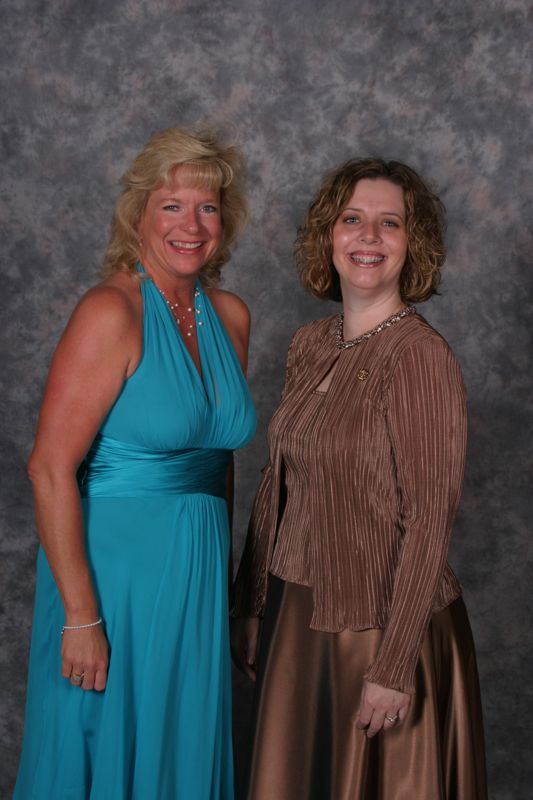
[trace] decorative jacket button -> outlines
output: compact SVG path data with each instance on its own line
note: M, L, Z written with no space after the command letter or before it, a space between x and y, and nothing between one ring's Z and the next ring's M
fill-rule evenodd
M369 370L365 369L361 369L357 372L356 376L359 381L364 381L368 378L369 374Z

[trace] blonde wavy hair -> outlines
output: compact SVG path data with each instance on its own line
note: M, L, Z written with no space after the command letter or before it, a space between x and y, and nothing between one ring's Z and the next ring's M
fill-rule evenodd
M113 217L109 242L107 247L101 272L104 278L122 270L136 275L136 264L139 259L141 245L138 227L151 192L171 182L175 170L180 167L180 177L190 186L198 186L220 192L222 235L220 246L200 271L200 278L205 286L215 286L220 280L222 266L229 260L231 248L246 224L248 213L243 187L246 170L243 157L233 145L224 143L220 134L209 128L187 129L172 127L154 134L120 180L123 188L118 199Z
M446 226L446 213L444 205L412 168L398 161L387 161L377 158L352 159L326 176L309 208L294 245L294 251L301 281L306 289L319 298L338 301L342 300L339 276L332 262L332 229L340 214L348 202L358 181L367 178L372 179L383 178L403 188L406 215L406 227L408 243L407 257L400 276L400 295L405 302L421 302L436 294L440 280L440 271L445 259L446 253L443 239Z

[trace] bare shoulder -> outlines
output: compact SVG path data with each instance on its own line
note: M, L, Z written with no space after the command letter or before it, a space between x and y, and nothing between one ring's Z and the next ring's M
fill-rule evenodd
M76 369L85 363L92 365L106 362L119 364L117 369L127 377L132 374L140 360L142 352L142 301L138 283L124 274L118 281L114 276L88 290L75 307L55 352L54 363L61 364L69 369Z
M246 374L251 320L250 312L244 301L232 292L215 288L208 288L206 293L220 318L230 338L238 356L242 369Z
M229 291L216 288L211 288L206 290L208 296L215 309L225 322L229 321L237 327L241 327L245 330L249 330L251 317L249 309L245 302L237 295Z
M93 334L97 338L108 335L114 331L117 335L122 331L137 326L142 310L142 303L138 283L126 275L122 276L117 275L107 279L88 290L82 297L75 308L68 327L81 327L90 326Z
M106 414L118 396L125 381L135 370L142 354L142 322L138 325L138 306L142 307L142 301L135 298L135 290L140 295L138 285L130 287L126 281L106 280L89 290L78 302L63 334L53 357L41 412L37 440L46 452L63 453L71 466L77 464L87 450Z
M251 317L248 307L244 301L234 293L225 290L210 288L206 292L212 304L223 323L234 345L237 346L237 343L247 351L250 333Z

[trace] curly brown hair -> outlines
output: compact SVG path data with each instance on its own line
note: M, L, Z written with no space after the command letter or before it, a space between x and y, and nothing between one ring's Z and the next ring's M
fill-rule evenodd
M342 300L339 276L332 262L332 228L352 194L356 183L362 179L384 178L403 188L406 213L406 227L408 243L407 257L400 276L400 295L405 302L421 302L436 294L440 279L440 271L446 255L443 239L446 223L446 211L444 205L412 168L398 161L388 161L377 158L352 159L327 175L310 206L296 239L294 250L300 278L305 288L317 297L338 301Z
M220 246L212 257L201 269L200 278L205 286L215 286L220 280L221 268L229 260L231 247L244 227L248 214L243 185L246 170L243 157L233 145L223 143L221 135L208 127L191 130L175 127L158 132L152 136L121 179L123 190L117 202L111 226L111 232L102 269L102 275L106 277L120 271L127 271L136 276L136 266L140 253L140 239L138 227L145 209L150 193L171 181L175 170L180 166L180 175L190 186L199 186L220 192L222 235Z

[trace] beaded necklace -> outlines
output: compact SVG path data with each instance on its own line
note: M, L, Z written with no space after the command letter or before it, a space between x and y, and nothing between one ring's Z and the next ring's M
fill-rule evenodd
M188 307L182 306L178 302L173 303L167 297L164 291L158 287L156 287L165 301L176 323L180 328L183 326L185 335L191 337L194 330L197 316L201 314L201 308L196 307L196 300L200 295L200 291L196 288L194 292L194 296L193 305ZM203 326L203 320L198 320L198 326Z
M344 341L343 334L343 327L344 313L337 314L335 328L335 339L337 348L342 350L351 348L370 338L396 323L406 316L417 312L413 306L405 306L404 308L389 317L370 330L351 340Z

